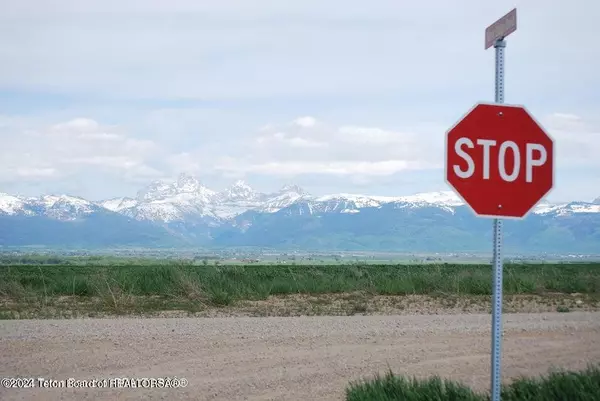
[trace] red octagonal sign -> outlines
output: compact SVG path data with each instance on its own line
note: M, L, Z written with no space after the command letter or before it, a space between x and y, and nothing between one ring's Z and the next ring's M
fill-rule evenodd
M472 209L477 215L487 217L522 218L553 188L554 160L553 140L523 106L478 103L457 123L446 134L445 159L445 177L447 182Z

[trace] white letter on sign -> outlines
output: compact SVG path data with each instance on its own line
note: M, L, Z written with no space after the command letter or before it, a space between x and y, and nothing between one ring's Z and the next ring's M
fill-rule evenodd
M547 160L547 154L546 150L543 145L537 144L529 144L529 142L526 146L526 182L531 183L533 179L533 166L542 166ZM537 149L540 153L540 159L533 159L533 151Z
M483 179L489 179L490 167L490 147L496 145L496 140L477 139L477 144L483 146Z
M519 174L520 168L520 153L517 144L511 141L506 141L500 146L499 153L499 173L502 179L505 181L511 182L516 180ZM513 151L514 157L513 172L509 175L507 175L505 166L506 152L507 148L511 148Z
M474 147L473 142L469 139L464 137L457 140L454 147L456 153L467 162L468 167L466 171L462 171L458 165L453 166L454 173L461 178L468 178L472 176L474 172L475 168L473 160L469 155L462 150L462 145L465 144L470 148Z

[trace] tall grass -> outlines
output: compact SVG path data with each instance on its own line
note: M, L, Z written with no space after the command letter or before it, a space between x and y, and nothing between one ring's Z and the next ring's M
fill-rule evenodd
M428 401L432 400L443 401L489 401L489 394L478 393L461 384L436 377L422 380L395 375L390 371L384 376L377 376L373 379L350 384L346 391L346 401ZM506 401L589 401L600 400L600 365L591 365L586 369L579 371L555 371L544 377L531 378L521 377L514 381L509 385L504 385L501 390L501 400Z
M116 299L117 295L179 297L208 301L213 300L220 305L242 299L253 300L264 299L271 295L279 295L297 293L310 294L339 293L361 291L373 294L394 295L415 294L446 295L487 295L492 293L491 269L489 265L346 265L312 265L296 266L282 265L193 266L173 262L160 264L99 266L48 265L31 266L27 265L0 266L0 296L18 298L26 294L36 294L44 297L69 296L87 297L108 295ZM571 293L600 294L600 264L507 264L504 268L504 294L530 294L554 292Z

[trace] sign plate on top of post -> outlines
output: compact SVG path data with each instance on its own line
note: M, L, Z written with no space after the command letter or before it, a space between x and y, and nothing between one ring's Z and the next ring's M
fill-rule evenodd
M516 8L515 8L485 29L485 49L487 49L493 45L497 40L502 39L506 37L511 33L515 31L517 27L517 17Z
M478 103L453 127L446 133L446 180L478 216L498 218L523 218L553 187L553 140L535 120L524 107L511 105Z

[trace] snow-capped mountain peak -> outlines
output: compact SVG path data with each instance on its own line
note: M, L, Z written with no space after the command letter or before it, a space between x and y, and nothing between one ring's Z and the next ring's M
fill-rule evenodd
M24 202L21 198L4 193L0 193L0 213L11 215L17 214L18 212L22 211L24 206Z
M164 201L170 199L177 198L181 201L199 203L209 203L216 193L203 185L199 180L192 176L184 174L181 174L175 182L159 181L154 182L138 192L137 199L139 202L158 201Z
M238 180L230 187L235 188L244 188L251 189L251 188L245 181L240 179L241 180Z
M220 199L223 201L252 201L260 199L260 194L242 180L238 180L231 186L221 193Z
M165 222L182 221L191 217L203 219L207 218L212 221L215 217L210 208L216 197L216 192L204 186L196 177L183 173L173 182L160 180L152 183L138 192L136 199L119 198L106 201L102 203L111 210L121 213L138 220L145 220Z
M172 184L162 181L154 181L139 191L138 190L137 199L140 201L148 201L162 198L168 196L169 193L172 187Z
M196 178L192 176L185 174L180 174L174 187L179 191L177 192L188 193L204 192L208 189L202 185L200 181Z
M71 205L74 207L84 208L88 208L92 206L92 203L82 198L66 195L44 195L39 198L47 207L51 207L63 205Z
M600 204L600 197L599 197L595 199L592 203L596 204Z
M279 193L295 193L301 195L306 195L307 193L305 190L297 185L291 184L285 184L279 191Z

